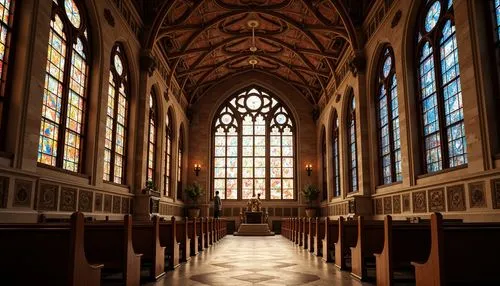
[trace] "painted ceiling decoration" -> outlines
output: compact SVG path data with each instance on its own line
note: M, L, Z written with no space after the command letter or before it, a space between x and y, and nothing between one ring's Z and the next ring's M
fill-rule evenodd
M174 0L170 1L144 1L143 5L156 2L156 7L148 9L156 15L151 21L149 35L146 39L146 49L158 45L171 69L170 81L174 77L187 96L190 103L194 102L218 82L249 71L255 71L280 78L297 88L312 104L316 104L333 76L339 61L349 46L355 51L359 50L355 27L360 21L353 16L352 10L359 14L359 7L365 14L371 1L327 0ZM358 2L357 6L351 3Z

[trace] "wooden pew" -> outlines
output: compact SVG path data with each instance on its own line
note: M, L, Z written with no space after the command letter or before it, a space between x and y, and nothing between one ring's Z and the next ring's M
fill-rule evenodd
M210 222L211 218L207 217L206 216L206 220L205 233L206 231L205 237L206 235L205 242L205 248L208 248L211 244L212 246L212 239L211 241L212 232L210 228Z
M46 226L42 224L32 224L24 226L20 224L12 225L0 224L0 279L3 285L68 285L75 286L100 285L102 264L89 264L86 258L84 246L84 217L82 213L73 213L69 224L59 224L55 226Z
M194 256L198 254L199 237L197 234L197 225L196 227L197 222L197 218L193 218L192 220L187 219L186 223L188 224L188 236L190 239L190 256Z
M130 215L126 215L123 222L113 222L89 223L85 225L85 237L84 242L87 259L93 263L104 264L103 272L119 272L123 273L122 280L125 285L130 286L140 284L140 276L141 258L142 254L136 254L133 247L132 236L132 219Z
M309 222L308 218L304 218L306 217L302 218L302 224L301 233L303 244L303 249L308 249L309 246L308 241Z
M161 246L166 247L166 269L172 270L179 266L180 266L180 244L177 240L177 236L176 229L177 226L175 217L173 215L170 222L164 221L160 222L159 227L159 234L160 242Z
M183 262L190 260L191 249L190 251L190 249L191 241L189 237L189 232L188 228L189 224L188 222L188 218L186 217L184 221L176 221L176 230L177 240L180 244L180 261Z
M300 240L299 236L300 236L299 226L300 222L300 218L296 217L298 218L293 218L293 229L294 231L292 241L293 242L297 245Z
M384 244L382 252L375 254L376 260L376 275L377 285L394 285L395 281L394 273L395 269L402 270L408 270L411 274L411 261L425 261L430 251L430 227L428 223L394 225L392 221L392 217L388 215L384 220ZM460 262L465 264L465 259ZM455 250L460 251L460 247Z
M308 241L309 248L309 252L311 252L311 253L315 251L314 244L314 235L316 231L316 218L308 218L309 224L309 228L307 237Z
M294 223L294 218L290 218L290 235L289 239L293 242L294 242L294 238L295 232L296 229L294 224L295 222Z
M302 237L303 228L303 224L301 222L300 218L296 219L298 220L296 227L297 227L297 243L299 246L303 246L303 242L304 244Z
M225 237L227 234L227 219L223 219L222 222L222 234L221 238Z
M320 218L316 217L315 220L315 229L313 237L313 243L314 255L317 256L323 256L322 239L324 238L325 234L325 226L324 222L325 218Z
M159 228L159 217L154 215L152 222L144 223L136 223L133 225L132 238L134 250L143 254L141 261L142 264L149 263L149 267L150 279L157 280L166 274L164 273L165 266L165 247L160 245Z
M500 285L499 265L498 260L500 256L500 223L463 223L465 224L454 223L444 224L442 215L439 213L431 214L431 246L429 254L424 263L412 262L415 269L416 286L420 286L463 285Z
M203 250L205 246L205 227L204 218L202 217L200 217L199 222L197 225L197 233L199 236L198 252L199 251L203 251Z
M363 281L367 279L367 262L372 262L374 265L374 254L382 251L384 244L384 226L383 221L365 221L363 217L359 215L358 220L358 231L357 242L355 246L350 248L351 250L351 265L352 263L351 275Z
M356 246L357 238L357 223L353 220L349 221L345 221L344 217L339 217L338 224L338 238L336 243L335 241L335 266L342 270L346 270L349 269L346 258L350 256L350 247Z
M339 236L338 233L339 230L338 221L332 221L327 217L326 216L324 223L324 237L322 240L323 257L323 261L328 262L334 262L334 260L331 254L334 253L335 249L335 244L337 241Z

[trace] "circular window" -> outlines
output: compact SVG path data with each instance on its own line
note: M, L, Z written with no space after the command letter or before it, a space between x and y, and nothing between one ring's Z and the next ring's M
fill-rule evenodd
M285 124L287 120L287 118L283 113L282 115L281 113L277 115L276 118L276 122L281 125Z
M66 14L69 20L73 25L75 28L79 28L81 23L80 14L77 6L73 0L65 0L64 5Z
M230 123L231 123L232 119L231 115L227 114L224 114L221 118L222 123L226 125Z
M260 108L262 104L262 100L258 96L254 95L252 95L247 98L246 103L247 107L252 110L256 110Z
M123 64L119 56L117 55L115 55L114 58L114 65L116 70L119 75L122 75L123 69Z
M392 62L392 58L389 56L388 55L384 62L383 67L383 75L385 79L389 74L391 70Z
M440 16L441 7L441 3L439 1L435 1L430 7L428 11L427 12L425 19L425 31L428 32L430 31L434 28L438 21Z

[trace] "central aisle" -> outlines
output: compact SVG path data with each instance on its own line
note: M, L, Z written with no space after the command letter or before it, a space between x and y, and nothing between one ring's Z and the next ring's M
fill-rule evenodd
M264 237L236 237L229 234L219 242L205 250L195 257L175 270L167 272L165 278L155 283L147 284L151 286L170 285L235 285L239 286L248 285L370 285L352 279L348 273L338 271L332 262L328 264L279 235Z

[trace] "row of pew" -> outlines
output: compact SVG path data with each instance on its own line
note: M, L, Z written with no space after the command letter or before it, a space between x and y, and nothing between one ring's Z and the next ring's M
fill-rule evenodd
M178 220L174 217L169 221L164 221L155 215L150 222L133 222L131 216L126 215L123 221L86 221L82 213L73 213L69 222L25 224L0 224L0 280L3 285L70 285L77 286L106 284L107 283L131 286L140 285L141 281L157 280L165 275L165 271L174 269L200 252L222 239L227 234L227 222L223 219L201 218Z
M383 220L368 220L360 216L355 220L346 220L343 216L334 221L327 218L286 218L282 224L282 235L327 262L334 262L339 269L349 271L352 276L363 281L375 281L379 286L394 285L400 283L414 283L418 286L463 285L500 285L500 271L498 259L500 259L500 223L489 222L485 223L465 223L460 220L444 220L441 213L433 213L430 220L415 223L394 220L389 215Z

